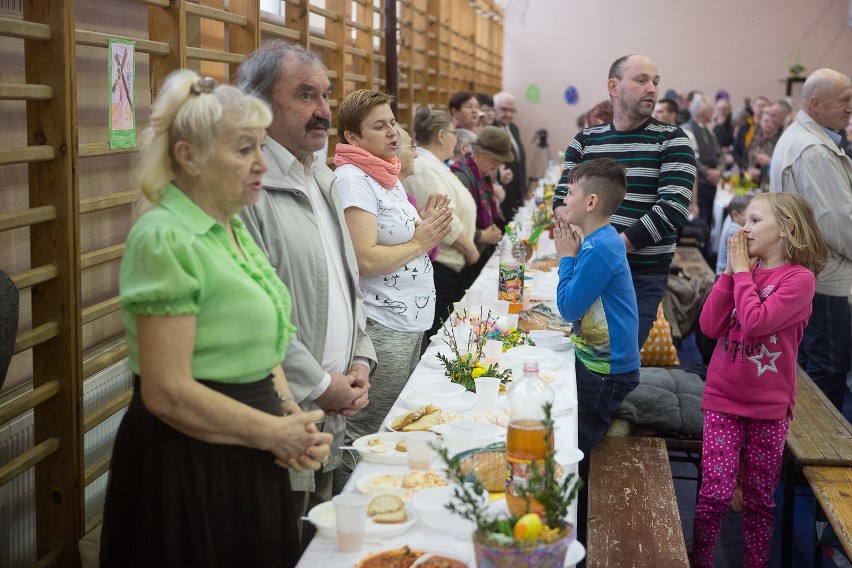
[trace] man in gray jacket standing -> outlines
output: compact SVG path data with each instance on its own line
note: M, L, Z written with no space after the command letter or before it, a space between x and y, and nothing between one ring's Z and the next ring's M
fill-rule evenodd
M328 414L321 430L334 434L331 456L320 472L289 472L293 490L304 491L304 501L295 504L293 513L301 517L308 508L332 498L333 471L343 463L340 451L346 419L368 404L369 374L375 366L376 353L365 331L366 319L359 285L358 267L337 193L332 188L334 173L314 155L326 145L331 118L328 100L331 86L322 62L301 47L277 40L261 47L242 64L239 71L239 87L266 100L273 110L273 122L267 129L264 152L269 168L263 180L264 190L258 202L239 213L247 227L289 289L293 300L292 321L298 331L284 358L283 367L294 396L303 409L320 407Z
M852 159L840 149L841 131L847 124L852 113L852 82L845 74L829 69L819 69L810 74L803 87L803 110L798 113L794 122L783 133L774 150L770 167L770 191L775 192L792 192L803 196L813 207L817 224L828 246L829 256L827 265L817 278L812 313L799 348L798 362L838 409L842 410L846 386L846 376L850 369L850 341L851 333L849 299L852 287Z

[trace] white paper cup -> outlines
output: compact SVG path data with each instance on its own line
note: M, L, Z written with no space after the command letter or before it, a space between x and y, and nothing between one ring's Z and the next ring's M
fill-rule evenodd
M449 454L453 455L478 447L477 436L478 424L474 422L464 421L455 421L447 424L446 432L444 435L444 440Z
M410 432L406 434L408 464L410 470L430 470L432 461L435 455L435 450L430 446L437 438L437 434L430 432Z
M373 497L358 493L347 493L332 497L335 510L338 545L339 550L343 552L358 552L363 546L368 505Z
M496 409L499 394L500 380L498 377L491 377L481 376L474 380L476 390L477 410L479 411L492 410Z
M490 365L498 363L503 351L502 352L503 344L501 340L489 339L484 343L482 354L482 362L483 366L487 367Z
M509 306L510 302L507 300L494 300L489 303L493 314L509 314Z
M480 304L482 300L482 290L478 289L471 288L466 290L466 293L464 298L466 303L473 304Z

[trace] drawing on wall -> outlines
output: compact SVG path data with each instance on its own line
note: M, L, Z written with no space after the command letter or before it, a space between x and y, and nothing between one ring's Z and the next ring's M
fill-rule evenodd
M109 95L110 99L109 110L109 140L110 148L132 148L136 146L135 101L134 93L135 75L135 42L126 40L111 39L109 41L109 82L110 88Z

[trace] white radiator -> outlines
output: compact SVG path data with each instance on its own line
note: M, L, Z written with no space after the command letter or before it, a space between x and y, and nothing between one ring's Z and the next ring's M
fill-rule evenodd
M0 568L20 568L35 565L35 521L34 470L30 469L0 488ZM83 406L85 415L95 411L131 387L132 377L126 358L101 371L84 382ZM5 464L33 446L33 413L31 411L0 427L0 464ZM111 451L115 433L126 410L122 409L86 434L84 438L84 468L89 466ZM102 508L104 502L108 473L93 481L85 490L85 515L87 519Z

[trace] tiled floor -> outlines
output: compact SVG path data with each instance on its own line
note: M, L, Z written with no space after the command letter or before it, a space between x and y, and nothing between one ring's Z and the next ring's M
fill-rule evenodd
M795 499L793 547L793 568L814 568L813 541L814 511L812 498L802 496ZM728 513L724 518L721 535L716 549L714 568L743 568L742 547L742 515ZM688 550L691 550L692 534L696 488L696 481L680 480L675 479L675 489L677 494L683 528ZM770 567L775 568L780 566L781 532L781 512L782 502L780 485L776 495L775 526ZM679 353L682 364L701 362L691 337L684 340ZM690 464L672 463L673 475L695 476L695 468ZM852 393L847 392L843 414L852 422ZM835 565L828 557L824 557L822 566L830 568ZM808 486L799 486L796 493L808 494Z

